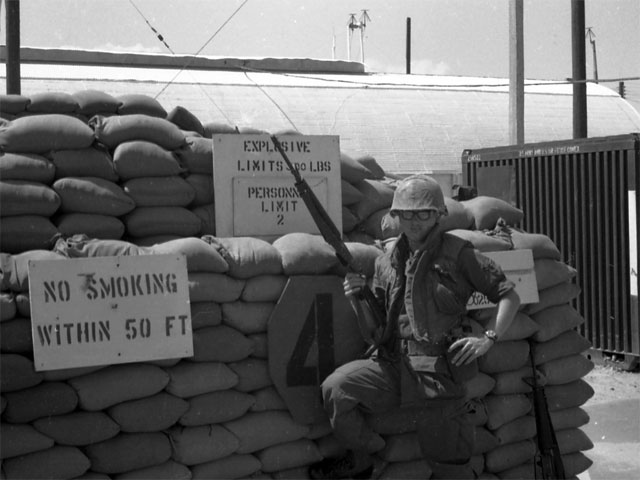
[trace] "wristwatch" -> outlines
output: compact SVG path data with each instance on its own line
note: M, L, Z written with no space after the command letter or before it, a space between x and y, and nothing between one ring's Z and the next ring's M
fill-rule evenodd
M497 333L493 330L487 330L484 332L484 336L493 341L494 343L498 341L498 337Z

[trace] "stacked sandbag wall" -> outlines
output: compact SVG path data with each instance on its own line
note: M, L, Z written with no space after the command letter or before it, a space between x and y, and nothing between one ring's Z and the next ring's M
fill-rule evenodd
M186 109L178 106L168 113L157 100L147 96L131 94L114 97L104 92L86 90L71 94L52 92L31 95L0 95L0 243L2 251L16 253L33 249L50 248L58 235L85 234L92 238L123 239L142 246L182 237L215 234L212 135L224 133L269 133L262 130L213 123L204 125ZM391 204L393 179L387 178L372 156L352 157L342 152L340 158L343 193L343 230L354 234L354 241L373 242L380 234L380 217ZM283 131L275 134L292 134L297 132Z

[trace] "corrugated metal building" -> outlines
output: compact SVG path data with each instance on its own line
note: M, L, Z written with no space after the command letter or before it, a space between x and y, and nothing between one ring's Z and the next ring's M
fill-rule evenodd
M386 172L406 174L418 171L458 175L461 171L462 150L509 145L508 79L366 73L360 63L297 59L216 59L196 57L169 57L161 55L111 54L105 52L71 51L41 51L37 49L22 49L21 86L23 95L52 91L71 93L87 89L101 90L115 96L131 93L145 94L157 99L168 112L178 105L186 108L203 122L220 122L274 132L294 128L303 134L339 134L342 151L357 156L366 154L373 155ZM527 81L525 88L525 142L537 142L570 139L573 133L573 86L541 81ZM589 83L588 88L588 137L595 137L640 132L640 114L616 92L602 85ZM4 64L0 69L0 89L5 90L6 70Z

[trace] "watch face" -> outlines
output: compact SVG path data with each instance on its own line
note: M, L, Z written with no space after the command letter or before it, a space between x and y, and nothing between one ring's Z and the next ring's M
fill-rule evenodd
M485 336L495 342L497 339L498 338L496 332L492 330L489 330L485 331Z

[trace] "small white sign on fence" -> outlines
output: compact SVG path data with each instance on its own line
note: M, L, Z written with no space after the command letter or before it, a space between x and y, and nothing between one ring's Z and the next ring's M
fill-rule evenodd
M186 262L184 255L150 255L143 256L78 258L65 260L29 262L29 285L34 356L34 364L37 371L185 357L193 356L193 344Z
M532 251L528 249L522 249L520 250L515 250L492 252L483 252L484 255L494 260L502 269L508 279L515 283L515 289L519 296L522 304L537 303L539 299L537 284L534 268L534 263ZM471 297L467 305L468 310L478 309L491 307L496 305L489 301L487 297L479 292L475 292Z

